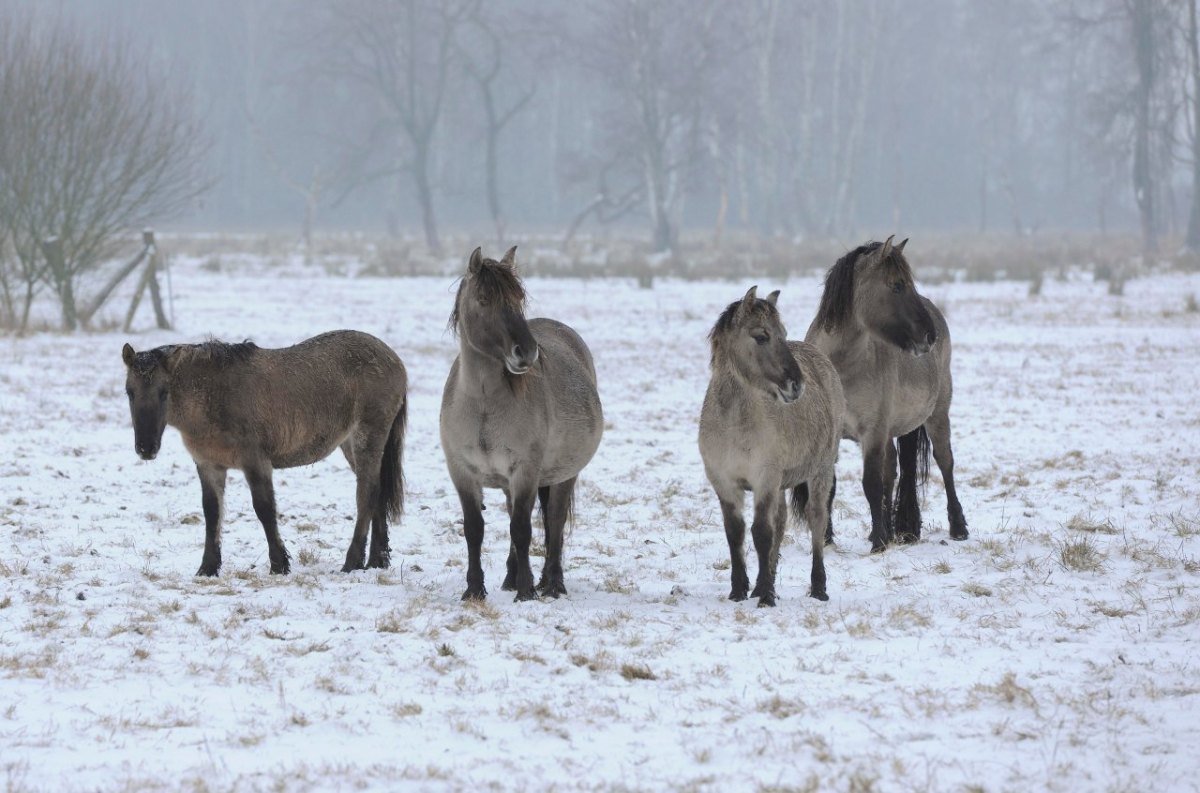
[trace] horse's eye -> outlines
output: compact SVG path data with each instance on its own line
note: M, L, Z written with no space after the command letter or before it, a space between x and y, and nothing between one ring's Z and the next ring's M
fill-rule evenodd
M892 286L892 291L898 294L904 292L904 283L897 281Z
M754 334L754 339L758 345L764 345L768 342L770 338L768 334L764 333Z

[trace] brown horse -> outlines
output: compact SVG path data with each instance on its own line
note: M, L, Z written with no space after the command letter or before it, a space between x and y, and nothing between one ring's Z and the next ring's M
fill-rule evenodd
M786 528L786 490L792 490L792 510L798 520L803 515L812 536L811 597L828 601L823 558L828 499L833 483L845 403L837 373L828 358L809 343L788 340L776 306L778 291L758 300L753 286L742 299L728 305L711 332L712 373L700 417L699 445L707 476L720 501L731 557L732 601L745 600L749 586L744 553L745 523L741 512L745 490L754 493L754 517L751 531L759 562L757 584L749 596L758 597L760 606L776 605L775 579L780 544Z
M468 557L466 600L487 597L480 557L483 537L482 487L503 489L510 516L510 549L503 589L516 591L516 600L531 600L542 594L557 597L566 593L561 559L564 527L572 512L576 477L597 450L603 430L603 417L591 352L578 334L563 323L543 317L526 321L524 313L525 290L516 272L515 246L499 261L483 258L479 248L475 249L459 287L450 322L459 339L460 351L453 363L445 385L440 416L441 440L448 468L462 505ZM535 589L530 565L531 517L535 496L541 506L545 533L546 557L540 581Z
M907 239L893 247L891 236L886 242L868 242L845 255L829 270L818 312L805 338L830 357L840 376L846 399L844 437L861 443L863 459L862 484L872 515L871 550L880 551L893 541L914 542L920 539L921 523L916 485L926 477L930 444L944 479L951 539L964 540L970 536L954 484L949 411L952 395L950 335L946 321L936 306L916 291L913 275L903 252ZM898 438L900 477L896 484L897 451L892 438ZM833 540L831 520L826 539ZM893 485L897 490L893 512Z
M326 333L284 349L262 349L250 342L169 345L138 353L127 343L122 351L137 454L148 461L156 457L166 425L177 428L198 469L206 527L205 551L197 575L216 576L221 565L221 533L227 470L242 469L250 488L254 510L266 533L271 573L289 573L290 558L278 533L272 470L316 463L340 446L357 477L357 522L342 571L364 568L368 527L372 527L368 567L389 567L388 519L399 519L403 503L402 455L407 411L407 379L405 367L394 351L380 340L361 332L344 330Z

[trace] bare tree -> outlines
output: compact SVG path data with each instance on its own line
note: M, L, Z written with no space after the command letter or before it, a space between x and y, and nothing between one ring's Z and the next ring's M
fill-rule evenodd
M668 251L677 245L680 205L690 174L688 169L699 161L708 106L706 89L721 64L722 33L729 28L732 16L718 0L642 2L638 0L615 0L592 5L594 24L579 47L589 67L610 92L613 100L607 111L606 155L599 159L611 173L613 158L630 159L625 170L638 176L644 185L643 195L653 228L653 244L655 251Z
M490 6L480 4L469 17L460 40L461 59L467 71L478 88L482 104L485 141L485 170L488 207L496 232L498 242L505 242L505 223L501 204L498 171L498 152L501 132L529 103L536 91L533 86L522 88L515 98L504 104L500 94L504 65L506 37L500 26L500 20L490 12Z
M26 292L15 324L25 329L38 282L48 283L60 300L63 328L73 331L81 320L75 301L80 279L113 253L122 232L177 214L208 186L199 176L207 145L188 92L125 42L88 37L60 21L34 23L27 19L8 23L0 38L17 30L18 41L0 43L0 107L4 108L0 139L0 202L7 209L0 218Z
M457 56L456 35L477 7L480 0L353 0L326 3L314 20L321 45L314 53L329 74L359 83L380 103L380 121L362 145L364 151L379 149L380 136L390 127L399 132L404 151L362 170L358 183L403 173L410 174L421 212L426 243L435 253L441 251L434 197L433 155L438 126L452 81Z

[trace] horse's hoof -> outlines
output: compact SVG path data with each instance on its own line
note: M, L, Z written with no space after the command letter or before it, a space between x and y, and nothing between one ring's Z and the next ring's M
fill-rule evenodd
M748 597L746 589L733 589L729 595L728 599L735 602L745 601Z
M562 581L556 581L554 582L545 582L539 584L538 589L541 595L551 597L556 599L564 595L568 594L565 586Z
M827 602L829 600L829 596L825 590L814 590L810 592L810 596L813 598L823 602Z
M285 575L290 573L290 563L286 560L283 562L278 564L272 563L270 569L270 573L274 575Z
M898 533L895 539L895 543L901 545L910 545L917 544L920 540L920 533L902 532L904 533Z
M216 577L219 573L220 564L219 563L215 565L202 564L197 571L196 576L201 577Z
M523 602L539 600L539 596L536 589L531 588L531 589L524 591L519 591L515 597L513 602Z
M887 549L888 545L885 543L873 543L870 553L874 554L878 554L882 553Z
M759 608L768 607L776 607L776 595L773 591L759 596L758 606Z
M378 569L386 569L390 568L390 557L384 556L382 557L373 557L368 560L367 564L367 568Z
M487 589L481 586L477 588L468 587L464 592L461 598L462 601L485 601L487 594Z
M341 569L341 573L349 573L358 570L366 569L362 562L355 563L347 561Z
M950 534L951 539L958 541L968 540L969 536L969 530L964 526L957 528L952 528Z

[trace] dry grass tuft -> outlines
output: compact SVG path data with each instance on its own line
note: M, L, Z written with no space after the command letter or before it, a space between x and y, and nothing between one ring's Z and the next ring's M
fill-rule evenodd
M1097 534L1115 535L1119 532L1110 519L1098 520L1089 514L1077 513L1064 525L1067 530Z
M657 676L646 664L641 664L623 663L620 667L620 673L623 678L628 681L641 680L658 680Z
M1101 572L1104 568L1104 556L1096 546L1090 534L1082 534L1075 538L1064 540L1057 544L1057 553L1059 562L1065 569L1080 572Z

